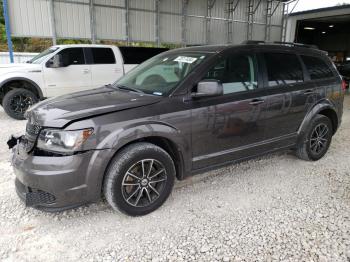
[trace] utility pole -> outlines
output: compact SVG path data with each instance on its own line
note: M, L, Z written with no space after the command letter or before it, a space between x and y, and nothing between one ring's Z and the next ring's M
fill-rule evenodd
M14 63L13 48L12 42L11 35L10 23L8 13L8 4L7 0L3 0L3 13L5 21L5 26L7 41L8 48L9 52L10 62L13 63Z

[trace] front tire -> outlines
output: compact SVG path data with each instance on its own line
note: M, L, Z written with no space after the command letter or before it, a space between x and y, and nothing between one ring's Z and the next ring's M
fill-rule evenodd
M11 90L5 94L5 95L2 102L3 107L6 113L11 117L18 120L22 120L25 119L24 116L25 111L32 105L38 102L38 98L37 97L34 93L29 90L22 88L16 88L12 90Z
M132 144L121 150L113 159L107 171L104 183L104 194L107 201L115 210L119 210L127 215L136 216L140 216L145 215L157 209L165 202L172 190L176 174L174 163L169 154L161 148L150 143L138 143Z
M300 142L297 146L297 148L295 152L297 157L304 160L312 161L316 161L323 157L327 152L331 142L333 133L333 128L331 120L327 117L323 115L317 114L311 121Z

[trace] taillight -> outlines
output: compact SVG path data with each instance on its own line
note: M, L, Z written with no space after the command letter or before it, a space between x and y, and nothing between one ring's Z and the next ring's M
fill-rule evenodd
M346 91L346 86L347 88L346 81L344 80L342 80L342 90L345 91Z

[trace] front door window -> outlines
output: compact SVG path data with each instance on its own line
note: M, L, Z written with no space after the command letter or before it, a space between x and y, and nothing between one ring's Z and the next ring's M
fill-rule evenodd
M242 92L256 89L257 87L256 60L255 55L235 55L223 59L210 69L203 79L212 79L219 80L223 85L224 95L234 93Z

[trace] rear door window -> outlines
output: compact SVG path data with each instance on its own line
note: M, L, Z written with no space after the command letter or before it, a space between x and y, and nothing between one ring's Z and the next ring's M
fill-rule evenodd
M316 57L310 56L303 56L305 55L301 56L301 57L306 67L309 74L311 80L314 80L328 78L333 76L333 74L331 68L321 59Z
M111 48L91 48L93 63L94 64L115 64L116 60L115 59L114 53Z
M267 69L268 86L271 87L281 85L285 85L303 82L303 70L298 58L295 54L281 53L265 53L264 56Z

